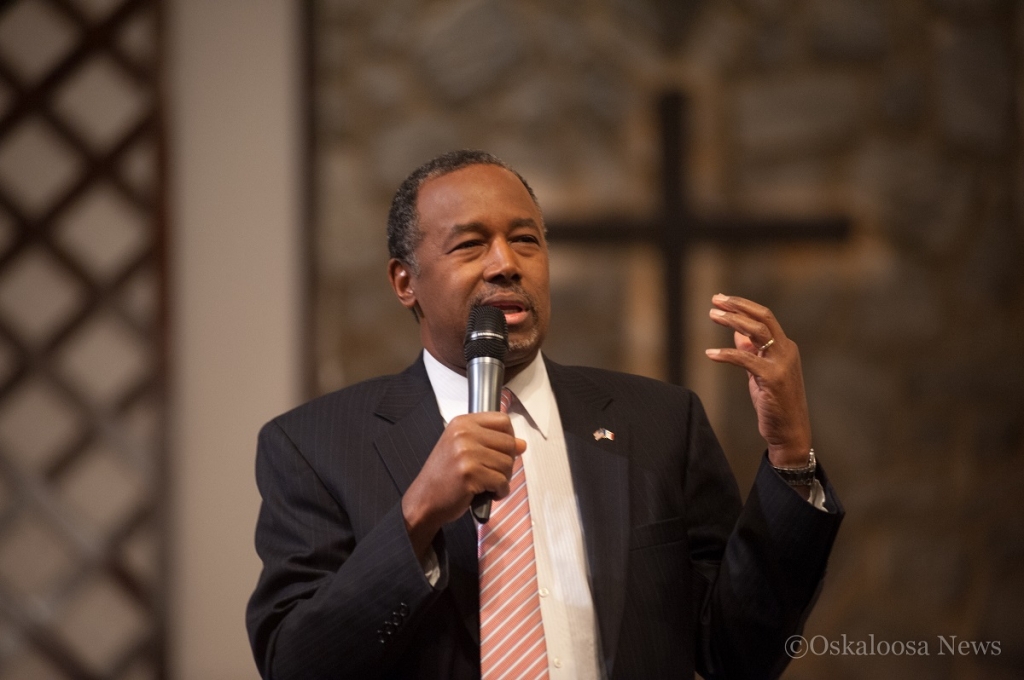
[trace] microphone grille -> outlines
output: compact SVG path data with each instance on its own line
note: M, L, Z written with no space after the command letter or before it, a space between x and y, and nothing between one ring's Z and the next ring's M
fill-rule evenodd
M503 362L508 351L508 334L507 325L504 314L500 309L492 306L477 306L472 308L469 317L464 344L464 356L467 361L482 357L491 357Z

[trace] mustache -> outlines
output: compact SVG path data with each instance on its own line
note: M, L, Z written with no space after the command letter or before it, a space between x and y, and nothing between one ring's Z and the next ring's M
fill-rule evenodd
M531 314L535 313L536 306L534 298L519 283L511 283L505 286L494 286L476 295L470 302L471 308L482 304L485 299L497 294L506 294L511 293L525 301Z

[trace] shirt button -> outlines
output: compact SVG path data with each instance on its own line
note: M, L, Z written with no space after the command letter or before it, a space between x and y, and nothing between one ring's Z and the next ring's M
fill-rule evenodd
M547 597L549 594L549 590L546 588L541 588L538 594L542 597Z
M561 668L562 664L560 659L556 657L556 658L553 659L553 665L557 668Z

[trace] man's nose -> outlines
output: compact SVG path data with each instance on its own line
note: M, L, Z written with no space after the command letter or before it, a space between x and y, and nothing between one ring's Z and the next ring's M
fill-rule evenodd
M492 242L485 271L485 279L490 280L504 278L517 281L520 277L520 266L518 257L508 241L503 238L498 238Z

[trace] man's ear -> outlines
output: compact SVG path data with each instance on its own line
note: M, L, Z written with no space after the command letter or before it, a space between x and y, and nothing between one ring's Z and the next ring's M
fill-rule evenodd
M393 289L401 304L415 313L417 302L415 291L413 286L412 273L410 266L398 259L393 258L388 261L388 276Z

